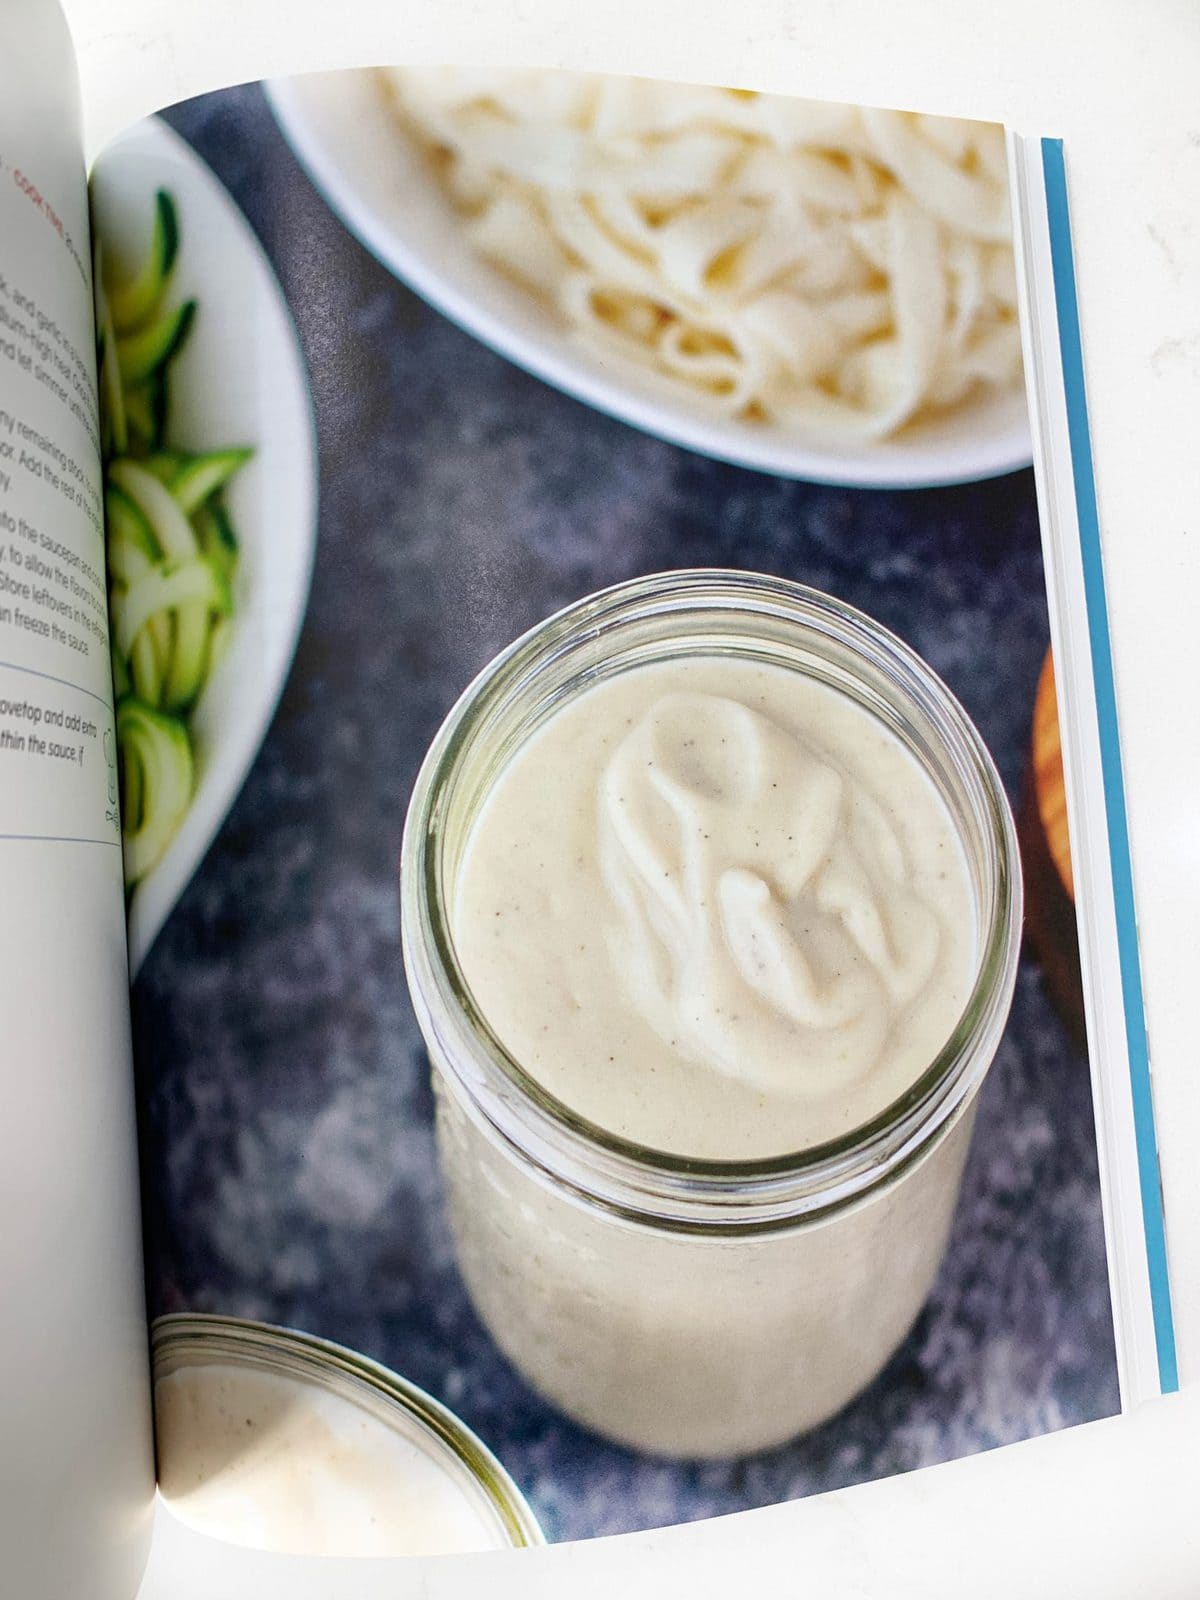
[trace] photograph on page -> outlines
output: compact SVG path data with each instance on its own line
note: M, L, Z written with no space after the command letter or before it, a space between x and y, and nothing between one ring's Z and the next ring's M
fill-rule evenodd
M134 128L103 153L92 180L108 570L160 1479L174 1511L202 1531L297 1554L434 1552L589 1538L765 1506L979 1452L1119 1411L1047 597L1022 359L1004 130L991 124L648 80L541 71L399 67L223 89Z

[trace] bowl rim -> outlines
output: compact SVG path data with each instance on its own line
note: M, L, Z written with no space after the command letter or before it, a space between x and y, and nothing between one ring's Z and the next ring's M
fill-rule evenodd
M128 958L132 980L213 843L257 759L289 674L310 596L318 529L318 448L313 397L295 319L269 257L244 212L203 157L159 115L143 119L113 141L96 165L99 185L123 186L126 180L109 176L121 158L131 158L141 169L138 180L150 196L157 183L171 188L174 174L186 173L185 181L227 217L242 272L261 287L269 302L269 314L257 316L254 340L247 343L247 363L255 364L262 341L271 339L294 402L286 422L288 475L294 500L291 539L272 547L285 549L286 583L258 584L255 600L241 603L235 625L258 617L259 662L256 674L238 676L258 698L252 714L242 722L232 745L204 727L214 679L210 679L193 710L203 745L192 800L162 859L134 886L128 905ZM262 459L262 439L254 441L263 508L276 503L272 462ZM236 672L237 639L232 637L229 652L217 670L224 681ZM265 538L266 519L255 536ZM243 700L248 690L243 686L235 695Z
M362 116L346 114L349 108L364 109L369 67L266 80L262 87L282 134L307 176L339 219L380 264L454 324L520 368L579 401L642 432L716 460L778 476L851 489L925 489L971 483L1030 468L1033 457L1026 388L978 402L982 415L1011 399L1014 419L979 438L940 443L917 434L849 451L798 441L781 430L754 430L743 424L704 416L627 368L614 378L600 359L575 344L543 317L544 335L522 328L519 302L537 303L470 251L449 267L429 248L426 230L409 231L381 211L371 193L371 183L330 133L339 97L346 101L340 117L362 137ZM442 197L431 182L426 191L432 202ZM488 288L477 290L491 278L496 288L494 301ZM937 429L937 419L917 425L922 430ZM388 115L380 97L378 115ZM359 89L358 101L345 99Z

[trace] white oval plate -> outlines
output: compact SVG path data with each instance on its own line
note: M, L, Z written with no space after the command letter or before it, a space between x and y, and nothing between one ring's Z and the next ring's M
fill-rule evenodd
M374 255L446 316L520 366L579 399L642 430L711 457L784 476L854 487L927 487L973 481L1030 466L1032 451L1024 389L978 399L911 427L893 439L842 448L810 444L785 429L713 418L690 404L677 385L654 374L613 367L577 344L547 310L472 251L464 240L461 219L426 170L421 155L399 129L371 72L345 71L274 81L264 87L286 138L329 204Z
M202 160L162 122L150 119L109 145L93 172L92 197L95 226L108 249L117 238L130 239L135 258L149 236L155 190L167 188L177 203L181 239L170 292L177 301L195 295L199 306L188 340L170 370L170 443L193 450L252 444L255 456L232 480L226 499L240 544L229 649L212 673L190 719L197 772L196 790L187 814L162 859L134 889L129 908L129 970L135 975L158 932L201 861L238 793L263 740L291 663L308 596L316 540L316 442L306 372L290 312L264 251L236 205Z

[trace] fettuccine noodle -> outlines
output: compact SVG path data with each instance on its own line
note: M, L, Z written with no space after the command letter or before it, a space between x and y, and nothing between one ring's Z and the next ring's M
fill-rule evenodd
M611 365L615 359L655 373L714 413L847 445L886 437L925 412L950 408L979 392L1015 386L1021 371L1003 132L995 125L627 78L542 71L401 68L383 74L399 119L427 150L476 250L527 290L553 305L574 336Z

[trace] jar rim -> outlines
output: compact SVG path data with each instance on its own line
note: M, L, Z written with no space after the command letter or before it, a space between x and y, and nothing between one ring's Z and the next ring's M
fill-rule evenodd
M341 1345L301 1331L264 1322L219 1314L186 1312L158 1316L151 1326L152 1366L156 1380L165 1364L225 1363L246 1365L299 1378L358 1402L354 1391L363 1389L414 1424L434 1447L452 1457L484 1494L512 1548L543 1546L546 1537L523 1494L497 1457L465 1423L433 1396L377 1361Z
M477 674L447 715L422 764L407 814L401 857L402 940L412 996L423 1033L467 1093L469 1106L548 1177L595 1203L659 1225L757 1231L842 1206L911 1163L969 1100L990 1064L1007 1018L1015 981L1022 917L1022 883L1014 822L999 775L981 737L956 697L914 650L866 613L824 592L786 579L729 569L681 569L620 582L569 604L518 637ZM975 980L955 1027L925 1072L875 1116L834 1140L769 1157L731 1160L689 1157L639 1143L595 1124L540 1085L498 1038L475 1000L456 953L442 886L438 842L446 796L478 721L530 673L556 660L567 646L639 619L718 610L796 624L891 668L914 703L940 716L939 731L959 758L990 830L993 884Z

